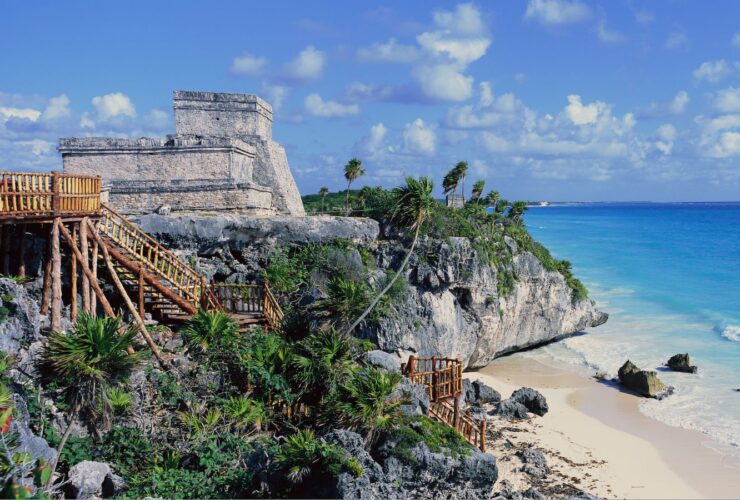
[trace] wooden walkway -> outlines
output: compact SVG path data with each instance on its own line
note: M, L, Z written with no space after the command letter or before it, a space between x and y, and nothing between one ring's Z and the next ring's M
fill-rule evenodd
M61 329L62 281L61 242L65 241L71 252L69 267L71 288L69 298L71 317L75 320L80 307L94 315L99 304L108 316L114 314L100 286L98 274L98 264L104 265L144 336L149 337L142 320L147 310L167 321L181 321L189 318L200 308L225 311L246 328L256 325L278 328L284 316L266 281L260 284L209 284L205 277L126 218L101 201L101 177L80 176L57 173L0 172L0 224L3 228L2 253L4 274L8 274L11 254L16 253L18 275L25 275L24 239L28 224L39 224L48 230L48 247L44 265L43 314L51 313L51 328ZM82 305L76 302L81 287ZM15 238L8 229L15 229Z
M472 445L485 452L486 448L486 419L478 422L460 408L463 385L462 370L462 363L459 359L447 358L418 358L411 356L408 361L402 365L402 373L408 377L412 383L420 384L425 386L430 399L430 408L429 413L431 417L455 429Z

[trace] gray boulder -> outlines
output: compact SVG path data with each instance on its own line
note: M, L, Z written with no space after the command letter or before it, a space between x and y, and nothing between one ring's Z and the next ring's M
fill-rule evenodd
M114 496L119 493L124 484L122 479L116 475L108 464L91 461L84 461L77 464L70 469L68 475L68 493L70 497L81 499L100 497L106 498Z
M654 398L658 397L668 389L658 377L656 371L641 370L628 360L618 371L619 380L622 385L636 392L641 395Z
M425 385L411 383L408 379L404 378L403 380L389 397L391 399L403 399L405 403L400 406L401 411L410 416L421 415L425 415L428 413L430 404L429 396Z
M383 368L389 371L401 373L401 360L397 355L378 350L365 352L365 360L369 363L377 367Z
M522 404L517 401L510 399L508 399L501 402L498 406L492 413L502 418L507 420L515 418L518 419L523 419L527 418L527 408Z
M472 382L466 379L463 382L464 403L468 405L480 405L494 403L499 403L501 400L501 396L499 392L489 386L479 379Z
M527 410L540 416L544 416L549 410L547 402L544 396L536 390L527 387L523 387L513 392L510 398L511 399L525 406Z
M673 356L667 361L666 366L675 371L690 373L698 373L698 367L690 364L690 358L688 353L684 353L682 354L677 354Z
M542 479L546 477L549 471L546 459L542 451L533 447L529 447L517 452L517 456L522 460L523 464L522 471L534 477Z

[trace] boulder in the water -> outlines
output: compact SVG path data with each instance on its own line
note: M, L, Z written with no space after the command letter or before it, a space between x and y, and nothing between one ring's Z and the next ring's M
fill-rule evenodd
M629 360L618 370L619 381L622 385L644 396L655 398L659 396L667 390L666 386L658 377L656 371L641 370Z
M675 371L690 373L698 373L698 367L690 364L690 358L688 353L684 353L682 354L677 354L673 356L667 361L666 366Z

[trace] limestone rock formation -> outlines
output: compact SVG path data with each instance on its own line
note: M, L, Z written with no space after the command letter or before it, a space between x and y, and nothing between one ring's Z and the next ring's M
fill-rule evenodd
M466 405L480 405L494 403L498 403L501 401L501 397L500 393L480 380L476 380L472 383L466 379L463 381L464 401Z
M513 392L510 399L519 403L526 407L528 411L536 414L543 417L549 410L547 402L544 396L536 390L527 387L523 387Z
M115 475L111 468L108 464L91 461L84 461L78 463L71 468L68 474L69 482L68 488L70 496L74 498L82 499L106 497L111 497L121 490L123 485L123 481L119 476Z
M656 371L641 370L630 361L628 359L618 371L619 382L626 387L646 397L657 397L668 388L658 378Z
M666 366L670 368L675 371L690 373L698 373L698 366L691 365L690 358L688 353L684 353L682 354L677 354L673 356L667 361Z
M522 470L526 473L537 478L542 478L546 477L549 471L544 453L539 449L530 446L518 452L517 451L517 456L522 460L523 464Z

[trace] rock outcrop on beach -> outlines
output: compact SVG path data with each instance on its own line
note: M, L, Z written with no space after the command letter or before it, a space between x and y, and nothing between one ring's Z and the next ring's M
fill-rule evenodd
M694 365L691 365L690 358L688 353L684 353L682 354L677 354L673 356L667 361L666 366L675 371L690 373L694 373L694 374L698 372L698 367Z
M499 270L479 255L474 242L467 238L453 237L447 240L421 239L405 271L408 285L404 300L393 305L396 313L382 318L375 324L364 326L358 333L375 342L382 351L421 356L447 356L461 359L468 368L482 367L501 355L553 341L605 322L608 316L597 310L589 299L577 300L563 275L556 271L548 271L534 254L518 249L515 242L507 236L506 244L512 256L513 275L517 278L507 293L502 293L499 283ZM397 268L405 253L405 242L393 239L382 239L379 223L370 219L323 216L298 218L280 217L265 219L241 216L166 216L154 214L139 218L137 222L142 228L182 254L200 256L203 270L226 280L248 280L266 266L270 255L282 247L349 241L371 254L377 264L376 279L382 280Z
M656 371L641 370L629 360L618 370L618 377L621 384L626 387L646 397L658 397L668 389L658 377Z
M523 387L513 392L509 398L500 402L491 412L492 415L496 415L503 419L508 420L513 418L520 419L528 418L528 413L533 413L539 416L543 416L548 412L549 408L546 400L544 396L536 390L527 387Z

